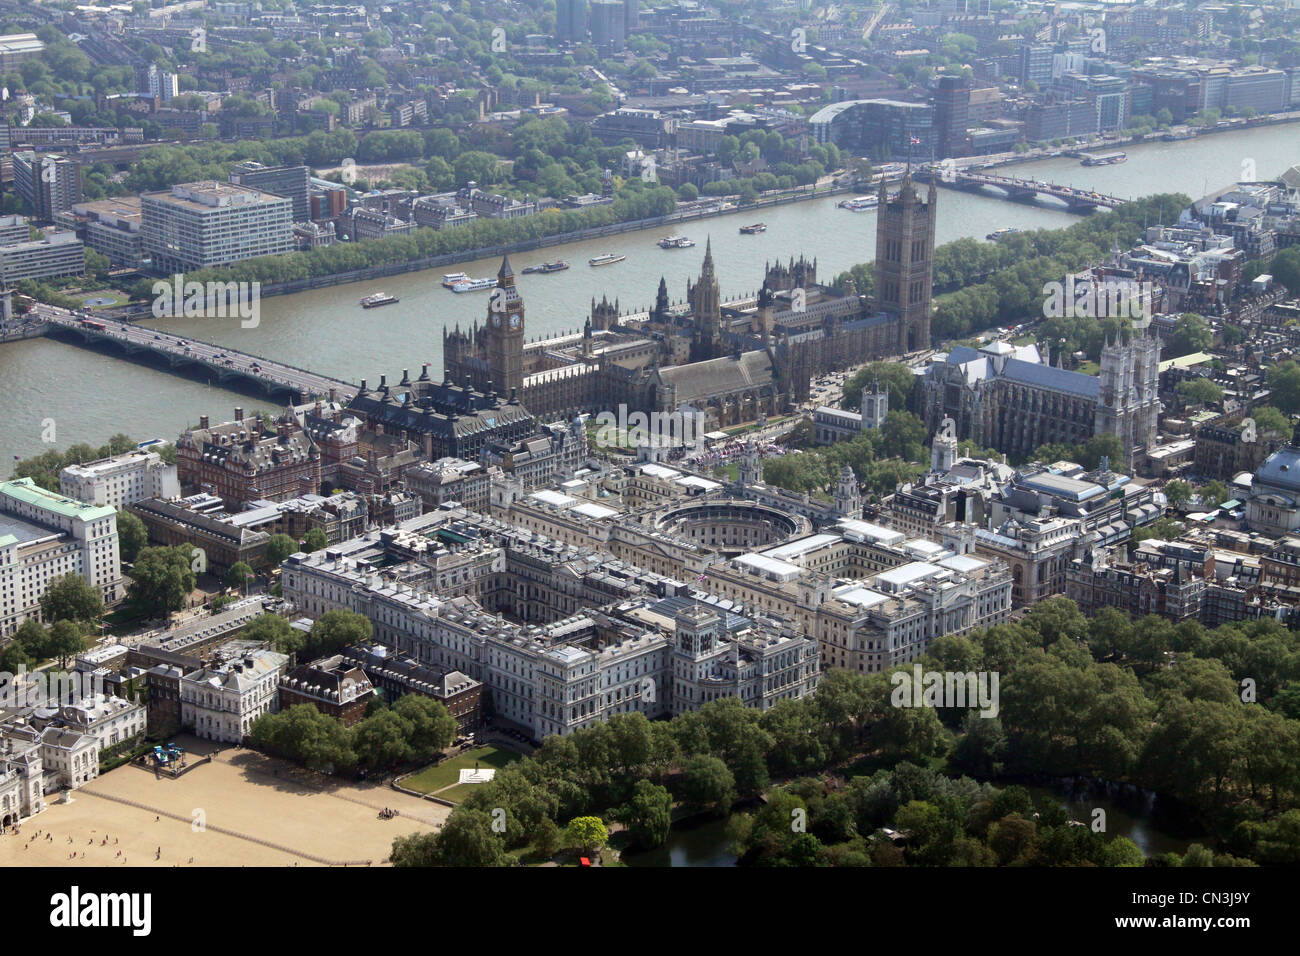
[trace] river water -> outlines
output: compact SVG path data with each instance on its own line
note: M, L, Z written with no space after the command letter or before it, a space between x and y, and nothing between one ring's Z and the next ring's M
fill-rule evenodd
M764 262L804 255L817 259L822 279L874 257L875 212L850 213L836 208L837 196L517 254L511 259L526 308L526 327L529 338L582 328L592 297L617 298L625 311L650 307L662 275L674 303L685 296L687 279L698 275L706 238L711 238L723 297L753 293L761 282ZM264 299L258 328L242 328L239 319L172 319L155 322L159 328L294 364L353 382L431 363L434 376L440 374L442 329L484 317L489 293L454 294L440 287L441 272L462 270L475 277L494 275L500 262L494 258L431 271ZM5 394L0 410L0 463L42 452L42 421L55 420L55 448L83 441L98 445L118 430L139 438L174 437L203 413L224 421L235 405L269 408L269 403L75 346L38 339L0 345L0 378ZM1005 168L1009 175L1082 186L1125 197L1177 190L1194 197L1240 178L1252 162L1260 177L1274 176L1300 159L1300 127L1291 125L1224 133L1177 143L1154 143L1128 147L1126 164L1088 168L1067 157ZM943 190L939 198L937 242L983 236L999 227L1056 228L1077 220L1062 207L1021 205L989 197ZM699 244L693 249L661 250L654 242L670 230L686 234ZM570 270L548 275L521 275L524 266L558 258L571 262ZM364 311L357 300L377 290L399 296L400 304ZM588 267L587 258L610 251L627 255L625 262L599 268ZM753 236L739 235L738 227L761 218L768 232Z

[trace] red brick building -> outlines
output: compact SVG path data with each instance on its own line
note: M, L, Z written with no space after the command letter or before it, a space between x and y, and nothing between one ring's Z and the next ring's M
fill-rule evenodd
M350 726L361 720L368 704L375 694L375 689L361 667L344 659L340 654L291 669L281 679L279 690L281 711L299 704L310 704L323 714L342 720L345 726Z
M198 428L188 429L176 442L179 478L186 493L206 492L220 497L226 509L239 510L249 501L262 500L281 501L319 491L321 476L320 452L310 436L289 411L269 425L258 418L245 420L242 409L236 408L234 422L210 426L207 416L202 417Z

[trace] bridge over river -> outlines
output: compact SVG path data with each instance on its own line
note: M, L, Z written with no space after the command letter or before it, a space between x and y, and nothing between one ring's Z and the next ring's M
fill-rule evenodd
M162 358L168 366L178 371L187 367L206 374L213 383L237 389L240 384L252 385L270 395L287 397L299 402L315 398L344 397L356 390L355 385L294 366L194 339L189 339L133 324L67 310L44 304L35 304L30 315L47 325L48 333L71 338L87 346L124 353L128 357L148 354Z
M1128 200L1087 189L998 175L962 168L926 166L917 172L914 177L923 182L934 181L937 185L969 191L985 192L985 186L999 190L1004 198L1020 202L1033 202L1044 196L1056 199L1064 203L1071 212L1089 213L1098 208L1113 209L1124 204Z

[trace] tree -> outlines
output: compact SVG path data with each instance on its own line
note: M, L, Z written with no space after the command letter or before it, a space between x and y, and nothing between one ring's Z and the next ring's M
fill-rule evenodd
M417 694L406 694L397 701L392 711L411 725L407 731L407 738L416 759L426 760L448 747L455 739L458 728L457 722L442 702Z
M310 704L298 704L278 713L265 713L254 721L249 734L253 746L270 754L298 762L312 770L328 773L351 768L356 762L348 730L341 721L323 714Z
M1192 487L1188 482L1181 479L1173 479L1165 485L1165 494L1170 506L1180 510L1186 506L1192 497Z
M487 813L462 807L455 810L438 833L399 837L394 842L391 860L395 867L428 866L506 866L511 862L501 837L492 828L493 819Z
M911 369L903 363L878 361L869 363L846 380L843 389L843 407L847 409L859 409L861 405L861 395L864 387L878 383L888 388L890 409L902 411L906 409L907 402L916 379Z
M1202 486L1198 489L1201 505L1206 508L1214 508L1231 498L1231 492L1227 485L1220 481L1214 480Z
M1181 356L1208 349L1213 344L1213 333L1208 323L1200 315L1193 313L1185 313L1180 317L1170 338L1170 357Z
M1134 529L1130 536L1130 543L1135 545L1152 538L1170 541L1177 539L1183 530L1183 524L1172 517L1163 517L1151 523Z
M671 824L672 800L668 790L647 780L639 780L634 788L632 798L619 810L619 819L627 825L632 843L639 848L648 849L660 846L667 840Z
M279 567L285 559L299 550L298 542L286 534L275 534L268 539L264 553L267 563L272 567Z
M955 770L983 779L999 776L1004 769L1007 749L1007 738L1000 721L995 717L985 717L973 711L965 718L964 731L952 753L951 761Z
M29 670L35 665L36 660L26 645L18 640L12 640L0 649L0 671L11 674L16 674L23 670Z
M1294 414L1300 411L1300 365L1293 361L1289 360L1269 367L1266 375L1271 394L1271 403L1286 414Z
M392 710L383 710L361 721L352 728L352 748L357 757L358 766L367 770L387 770L411 759L414 752L408 740L411 732L411 723Z
M9 646L18 646L37 663L51 656L48 650L48 629L33 617L28 617L18 628L14 633Z
M306 635L292 629L286 619L274 613L265 613L253 619L243 628L240 637L247 640L265 642L281 653L292 653L300 648ZM299 638L297 645L293 644L295 636Z
M891 408L881 426L882 443L881 448L885 456L902 458L909 461L919 461L924 453L923 444L926 434L925 423L917 416L909 412Z
M441 834L436 832L397 837L394 841L390 855L390 860L394 867L430 867L443 865L442 861L439 838Z
M1285 286L1293 295L1300 294L1300 247L1290 246L1279 251L1270 262L1269 271L1276 281Z
M139 517L128 511L119 511L116 518L119 544L119 551L121 562L130 563L134 561L142 548L147 545L147 531L143 522Z
M1075 602L1061 596L1054 596L1033 605L1023 619L1024 624L1038 632L1042 640L1042 644L1045 649L1060 640L1078 640L1086 634L1088 623Z
M68 659L86 649L88 643L79 624L71 620L63 619L55 622L48 633L45 647L46 655L59 660L60 665L66 667Z
M303 550L309 553L321 550L328 546L328 539L324 531L317 527L313 527L306 533L304 541Z
M1033 844L1037 829L1035 821L1015 815L1008 815L992 825L989 830L988 843L996 855L999 865L1006 866L1023 857L1028 853Z
M1256 424L1257 431L1263 433L1274 433L1286 439L1291 438L1293 431L1293 426L1289 417L1276 408L1269 406L1262 406L1252 410L1250 414Z
M303 648L303 652L310 659L333 654L345 647L368 641L372 635L372 625L364 615L342 610L334 610L325 613L314 623Z
M246 563L242 561L237 561L231 566L226 575L225 579L227 587L237 588L242 591L253 574L252 568Z
M39 600L43 619L50 622L63 620L88 623L102 617L105 609L100 591L91 585L80 574L70 573L51 583Z
M549 817L543 817L534 829L532 841L534 847L540 855L548 859L554 856L560 848L561 842L561 833L556 823Z
M1190 404L1213 404L1222 400L1224 392L1223 388L1208 378L1199 376L1181 382L1176 386L1176 390L1183 399Z
M1102 458L1107 458L1111 468L1121 467L1126 458L1125 446L1118 436L1110 434L1097 434L1083 443L1076 458L1087 469L1094 470L1100 467Z
M1118 836L1106 843L1103 853L1103 865L1115 867L1142 867L1146 865L1146 857L1142 850L1128 837Z
M725 810L735 801L735 779L727 765L717 757L702 754L691 758L683 764L681 777L678 783L678 792L684 803L696 810Z
M128 600L142 614L149 617L160 617L182 608L197 582L193 562L193 548L187 544L173 547L148 547L140 552L129 575L133 581L128 589Z
M568 844L579 849L589 856L597 852L608 842L608 832L604 822L597 816L579 816L570 821L566 829L565 838Z

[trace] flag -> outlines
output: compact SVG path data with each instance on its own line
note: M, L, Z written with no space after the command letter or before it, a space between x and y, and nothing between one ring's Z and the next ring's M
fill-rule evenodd
M920 145L920 139L914 136L910 136L910 145Z

